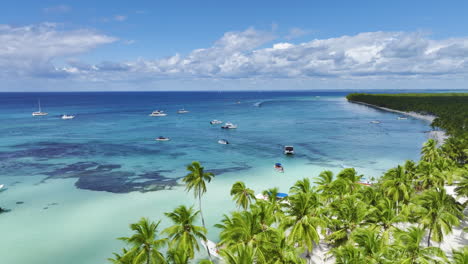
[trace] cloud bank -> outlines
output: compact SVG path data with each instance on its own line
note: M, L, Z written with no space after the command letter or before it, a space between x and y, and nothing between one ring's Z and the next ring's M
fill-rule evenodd
M279 37L270 32L260 31L250 28L244 31L227 32L210 47L194 50L187 55L176 54L169 57L153 60L143 58L133 61L105 61L95 64L72 60L59 67L54 64L54 60L59 59L65 60L71 56L85 53L99 46L115 42L116 38L97 33L90 30L77 30L67 31L59 30L56 24L41 24L36 26L16 27L0 24L0 76L12 75L42 78L67 78L93 81L159 79L337 79L435 78L468 77L468 38L431 39L430 35L411 32L369 32L348 36L324 39L315 39L301 43L291 43L291 36ZM304 33L295 32L296 36Z

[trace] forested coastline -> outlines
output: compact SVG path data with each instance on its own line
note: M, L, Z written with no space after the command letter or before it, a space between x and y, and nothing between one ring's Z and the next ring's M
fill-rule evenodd
M445 252L439 247L456 230L463 235L466 231L466 201L468 197L467 133L466 128L468 109L468 94L416 94L384 95L352 94L347 97L349 101L357 101L398 110L437 115L432 125L445 129L451 137L439 148L434 140L429 140L422 146L420 161L407 161L385 172L379 180L370 185L362 183L363 176L352 168L346 168L336 175L328 171L299 180L290 188L288 198L278 198L278 188L273 187L263 192L265 199L257 199L253 190L240 181L233 184L230 194L239 209L226 215L215 227L220 229L220 237L216 246L223 263L311 263L319 245L325 248L320 263L468 263L468 248L465 243L447 242L454 246L453 251ZM187 191L193 192L197 208L181 206L164 215L174 224L159 232L159 219L144 219L130 226L134 235L120 239L126 242L126 248L109 260L113 263L172 263L176 264L195 263L218 263L219 259L211 254L204 260L195 261L195 252L205 249L199 245L199 241L206 241L207 228L202 217L202 195L209 190L209 182L216 176L207 172L198 161L187 166L188 175L183 179Z

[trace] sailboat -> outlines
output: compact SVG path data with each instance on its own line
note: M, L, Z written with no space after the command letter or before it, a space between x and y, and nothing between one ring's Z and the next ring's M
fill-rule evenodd
M39 111L35 112L32 113L32 116L45 116L49 114L47 112L43 112L41 111L41 107L40 100L38 100L38 103Z

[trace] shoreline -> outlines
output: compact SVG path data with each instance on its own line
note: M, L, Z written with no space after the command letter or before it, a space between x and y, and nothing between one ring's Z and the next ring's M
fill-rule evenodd
M363 105L384 111L397 113L403 115L409 116L414 118L422 120L427 121L431 124L437 116L431 115L425 115L415 112L407 112L393 109L379 106L367 103L357 101L349 100L347 101L349 102ZM428 133L428 137L429 139L433 139L437 142L439 146L443 144L448 137L445 131L439 130L432 130L427 132Z

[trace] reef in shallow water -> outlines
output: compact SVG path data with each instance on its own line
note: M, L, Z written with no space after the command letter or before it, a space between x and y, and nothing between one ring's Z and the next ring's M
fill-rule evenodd
M177 178L171 178L163 176L162 173L172 172L169 170L160 170L137 173L129 171L120 170L121 165L117 164L104 164L96 162L77 162L47 172L41 173L48 176L43 181L51 179L79 178L75 184L76 188L98 191L106 191L116 193L126 193L134 191L138 191L143 192L163 190L171 188L178 185Z

